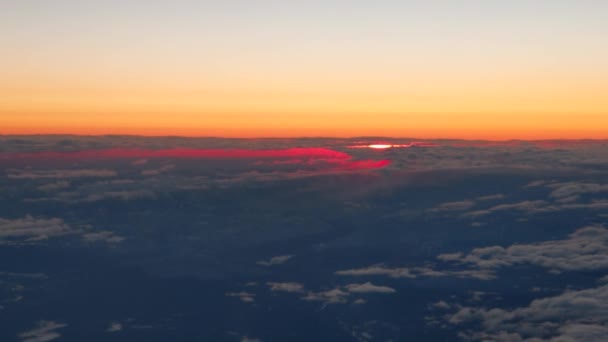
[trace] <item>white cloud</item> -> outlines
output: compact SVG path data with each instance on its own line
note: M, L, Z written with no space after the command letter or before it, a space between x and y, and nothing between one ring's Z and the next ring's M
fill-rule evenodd
M567 239L547 241L535 244L516 244L508 247L494 246L473 249L469 254L458 253L444 254L438 256L439 261L456 262L478 267L482 269L492 269L520 264L528 264L546 268L554 272L608 269L608 229L596 226L591 226L579 229L569 235Z
M606 192L608 192L608 185L594 183L572 182L567 182L563 183L553 183L546 186L554 190L550 194L551 198L561 199L583 194Z
M18 239L21 242L26 241L30 242L44 240L51 238L75 233L77 231L74 230L62 220L58 218L42 219L37 219L30 216L23 217L25 218L9 219L0 218L0 244L4 242L10 242Z
M432 307L439 309L449 309L452 307L447 302L443 301L439 301L437 302L432 304Z
M35 218L28 215L23 218L11 219L0 218L0 244L23 244L39 242L44 240L66 236L68 235L79 236L86 242L103 242L113 244L122 242L125 238L117 235L110 231L92 231L90 226L86 225L75 229L59 218Z
M21 333L19 335L23 342L45 342L55 340L61 337L61 334L56 331L56 330L67 327L67 324L63 324L52 321L41 321L37 323L37 327L29 331Z
M527 306L513 309L461 307L458 311L448 317L448 321L453 325L472 324L477 324L479 328L462 333L465 339L475 341L481 340L504 341L554 342L587 341L595 342L604 341L608 333L608 284L597 288L574 291L567 291L557 296L534 300Z
M226 296L231 297L236 297L240 299L243 302L247 303L251 303L255 301L255 294L246 292L230 292L225 294Z
M281 256L276 256L267 261L258 261L257 264L263 266L270 266L282 264L294 257L294 255L285 255Z

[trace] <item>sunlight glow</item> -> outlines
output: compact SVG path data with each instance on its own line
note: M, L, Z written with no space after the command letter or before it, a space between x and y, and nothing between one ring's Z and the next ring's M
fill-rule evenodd
M393 147L393 145L387 144L371 144L367 147L374 149L388 149Z

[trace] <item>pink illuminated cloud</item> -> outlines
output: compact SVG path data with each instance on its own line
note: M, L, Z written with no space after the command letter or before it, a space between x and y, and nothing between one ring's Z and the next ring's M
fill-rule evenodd
M254 160L262 164L285 165L293 164L298 165L328 164L339 170L360 170L381 168L390 164L391 160L354 160L352 156L344 152L323 148L296 148L259 150L237 149L199 149L178 148L157 150L141 149L107 149L66 152L57 152L53 151L25 153L8 153L0 154L0 159L17 160L91 160L114 159L138 159L171 158L194 159L231 160L237 159L248 160Z

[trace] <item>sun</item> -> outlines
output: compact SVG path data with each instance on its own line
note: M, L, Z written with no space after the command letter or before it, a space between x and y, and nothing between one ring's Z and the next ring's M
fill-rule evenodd
M373 149L388 149L393 147L393 145L387 144L371 144L366 147Z

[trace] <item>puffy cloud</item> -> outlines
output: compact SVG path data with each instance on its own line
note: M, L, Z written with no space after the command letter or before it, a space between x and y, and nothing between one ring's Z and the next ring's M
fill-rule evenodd
M55 340L61 337L61 334L57 330L67 327L67 324L63 324L52 321L40 321L34 329L19 334L19 336L23 342L45 342Z
M574 291L568 291L556 296L538 299L533 301L527 306L513 309L460 307L457 312L448 316L448 321L453 325L476 324L479 328L466 331L462 335L466 340L477 341L485 340L500 341L556 342L583 341L604 341L608 333L608 285L596 288Z
M58 218L42 219L37 219L30 216L23 217L25 218L9 219L0 218L0 244L15 241L25 241L27 242L45 240L51 238L76 233L73 229L62 220Z
M271 266L276 265L283 264L295 256L291 255L284 255L282 256L276 256L266 261L258 261L257 264L263 266Z
M35 218L28 215L23 218L9 219L0 218L0 244L25 244L39 242L44 240L71 235L80 236L85 242L103 242L112 244L122 242L125 238L117 235L109 231L92 231L90 226L84 226L76 228L69 225L60 218Z
M444 301L439 301L437 302L432 304L431 306L438 309L450 309L451 307L451 305Z
M596 225L579 229L569 235L567 239L547 241L535 244L516 244L508 247L494 246L473 249L469 254L458 253L444 254L438 256L439 260L476 266L483 269L492 269L520 264L528 264L547 268L554 272L608 269L608 229Z
M225 294L225 295L229 297L235 297L239 298L242 302L246 303L250 303L255 301L255 294L247 292L229 292Z

